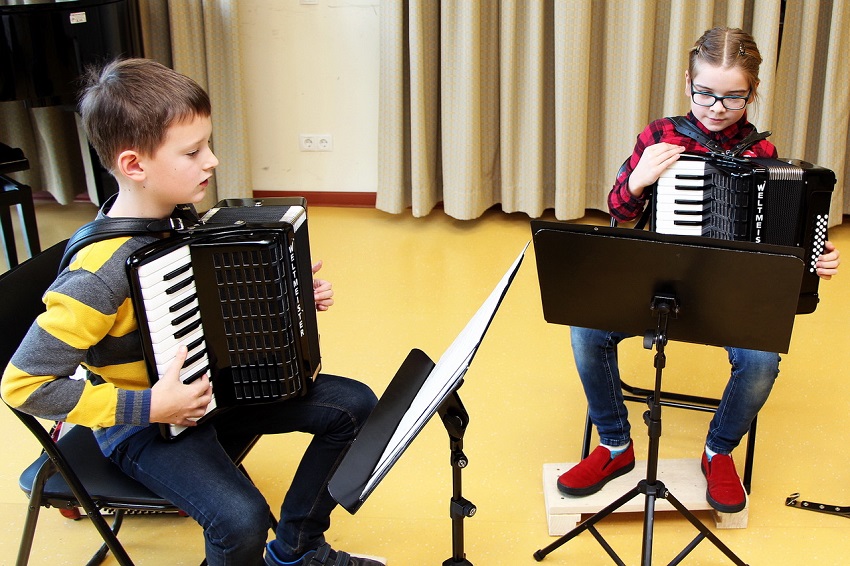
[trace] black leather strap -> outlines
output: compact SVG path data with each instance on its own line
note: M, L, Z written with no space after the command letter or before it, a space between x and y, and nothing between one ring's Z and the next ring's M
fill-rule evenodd
M717 143L684 116L667 117L667 119L672 122L677 132L693 139L708 149L712 154L724 157L738 157L747 149L756 143L770 136L770 131L759 132L755 129L749 134L739 143L729 150L725 150Z
M759 132L754 130L730 151L732 155L737 157L747 149L756 143L770 136L772 132L768 131Z
M113 195L102 204L100 211L100 217L79 228L71 237L68 242L59 268L60 272L67 267L73 257L80 249L93 243L99 241L122 236L149 235L165 236L189 230L200 222L192 204L179 205L169 218L162 219L140 218L113 218L106 216L112 206L117 195Z
M676 116L666 118L672 122L677 132L690 138L693 139L708 149L713 153L722 154L725 152L719 144L713 140L684 116Z
M850 506L840 506L799 500L801 494L797 493L794 493L786 498L786 506L794 507L830 514L846 517L850 518Z

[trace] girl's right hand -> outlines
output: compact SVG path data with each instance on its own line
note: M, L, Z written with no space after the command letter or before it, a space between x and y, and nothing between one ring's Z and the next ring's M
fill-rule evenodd
M637 197L641 196L646 188L656 182L661 174L665 170L678 159L680 154L684 151L686 147L663 142L646 147L642 154L638 164L629 176L629 191Z
M178 350L173 362L164 375L152 386L151 393L150 422L166 423L187 426L193 426L197 424L194 419L198 419L204 415L212 397L212 388L207 374L186 385L181 381L179 373L188 354L187 347L181 346Z

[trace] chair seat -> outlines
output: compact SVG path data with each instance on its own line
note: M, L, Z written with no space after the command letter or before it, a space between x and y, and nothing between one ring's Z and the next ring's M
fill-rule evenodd
M90 429L80 426L75 426L58 441L58 445L88 492L101 508L133 509L173 507L171 503L155 494L138 482L126 475L111 461L103 455ZM48 480L43 491L44 498L48 500L65 501L76 499L61 474L54 474ZM19 480L20 488L30 497L33 482L40 468L47 463L48 457L44 454L23 471Z

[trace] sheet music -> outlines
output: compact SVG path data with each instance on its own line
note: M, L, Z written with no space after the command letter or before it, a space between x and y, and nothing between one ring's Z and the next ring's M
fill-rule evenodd
M477 349L520 265L529 244L527 242L519 255L491 293L466 326L443 354L427 378L400 422L361 494L361 499L370 493L431 416L435 413L446 397L454 391L468 368Z

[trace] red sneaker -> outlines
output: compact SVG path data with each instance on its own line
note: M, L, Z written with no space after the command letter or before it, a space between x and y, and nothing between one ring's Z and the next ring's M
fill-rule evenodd
M612 459L610 450L600 445L586 458L558 478L558 490L565 494L575 496L585 496L598 492L606 483L615 478L623 475L634 469L635 463L633 444L631 441L627 449Z
M707 456L704 451L701 463L701 469L707 480L707 486L706 497L709 504L718 511L726 513L736 513L742 511L746 505L746 495L732 459L731 455L715 454L709 462Z

